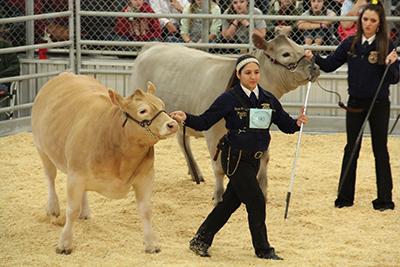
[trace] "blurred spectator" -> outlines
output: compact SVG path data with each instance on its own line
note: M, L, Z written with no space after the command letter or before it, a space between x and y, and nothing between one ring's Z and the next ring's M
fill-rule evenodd
M344 0L341 10L341 16L358 16L361 12L363 7L367 5L368 1L366 0ZM344 21L341 21L338 27L338 35L341 41L342 41L351 35L354 35L357 30L356 23L356 21L348 21L342 20Z
M344 0L335 0L331 2L327 7L335 12L336 16L340 16L341 12L341 10ZM329 42L329 45L337 45L340 43L339 38L337 33L338 31L338 27L340 23L340 21L338 20L334 22L332 22L332 29L331 27L332 34L334 37L334 42Z
M120 40L141 41L156 41L160 40L161 36L161 28L159 20L156 18L138 18L118 17L116 21L115 32ZM155 13L154 12L150 5L142 0L127 0L128 2L127 6L121 11L123 12Z
M259 9L262 13L263 14L267 14L270 7L270 0L255 0L254 6ZM222 13L226 11L229 7L231 4L231 0L217 0L216 3L220 6L221 10Z
M318 45L322 45L327 38L331 38L331 34L330 29L334 21L313 21L299 20L297 23L298 29L303 30L304 44L309 45L315 44ZM336 16L335 12L327 8L325 4L325 0L310 0L311 5L310 9L304 12L301 16Z
M182 18L181 21L181 36L184 42L201 42L202 28L203 19L187 18ZM202 4L203 0L190 0L190 4L186 5L183 10L183 14L202 14ZM214 42L219 34L221 27L221 19L213 19L210 23L209 33L208 38L208 42ZM208 9L210 14L217 15L221 15L221 9L217 4L210 0Z
M249 43L249 27L250 23L248 19L223 19L222 21L221 42L226 43ZM248 6L249 4L248 0L232 0L230 7L223 14L239 14L241 15L248 14ZM264 20L254 20L254 29L253 33L258 35L263 38L265 38L266 30L266 24ZM262 12L258 8L254 8L254 15L262 15Z
M185 5L189 4L188 0L149 0L150 5L157 14L173 14L182 13L183 9ZM180 38L179 21L174 18L159 18L162 29L162 38L166 41L175 42L179 42Z
M287 35L292 39L297 42L299 42L300 36L297 29L296 20L287 20L289 21L281 20L267 20L267 39L271 39L276 35L282 34ZM276 0L270 3L272 4L268 13L270 15L281 15L296 16L300 16L303 12L303 7L301 1L291 0Z
M48 34L51 41L64 41L69 40L69 17L57 17L59 18L50 19L45 28L46 33L44 35ZM42 0L43 5L42 8L43 13L48 13L57 12L68 11L68 0ZM45 39L47 38L42 38Z
M342 5L345 0L331 0L326 2L328 8L332 10L337 14L335 15L340 15L341 11ZM307 10L311 8L311 4L310 1L304 0L303 2L303 6L304 10Z
M0 78L4 78L14 76L18 76L20 72L19 60L15 53L8 53L6 54L0 54ZM9 95L10 91L11 83L0 83L0 108L9 106L10 102ZM0 37L0 49L10 47L12 46L11 43ZM0 113L0 120L4 120L10 118L4 113ZM2 29L0 29L0 34L3 34Z

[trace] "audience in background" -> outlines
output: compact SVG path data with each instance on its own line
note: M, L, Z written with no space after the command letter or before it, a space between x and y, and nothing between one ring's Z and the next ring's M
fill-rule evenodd
M64 41L69 40L69 17L59 17L57 18L51 19L46 23L45 30L49 37L51 41ZM64 0L63 1L57 0L42 0L43 5L42 12L45 13L57 12L68 11L68 1Z
M204 20L195 18L182 18L181 21L181 37L184 42L201 42L203 23ZM218 36L220 31L221 25L221 19L211 19L210 22L209 27L208 42L214 42ZM202 14L202 4L203 0L190 0L190 3L183 8L183 14ZM220 15L221 11L220 7L213 1L209 1L208 9L210 14L216 15Z
M363 7L367 5L368 1L366 0L344 0L341 10L341 16L353 16L357 17L361 12ZM356 25L356 21L341 20L337 31L338 31L338 35L341 41L342 41L348 37L348 36L353 35L356 33L357 29Z
M248 19L222 19L222 28L220 42L225 43L249 43L249 29L250 23ZM249 4L248 0L232 0L230 7L223 14L234 14L247 15L249 10L248 11ZM253 33L258 35L263 38L265 38L266 30L266 24L264 20L258 20L254 20ZM262 15L262 12L258 8L254 8L254 15Z
M303 30L304 44L309 45L315 44L318 45L322 45L327 38L331 38L332 34L330 29L334 21L314 21L298 20L297 25L298 29ZM311 5L309 10L305 11L301 16L329 16L331 17L336 16L335 12L327 8L325 4L325 0L310 0Z
M188 0L149 0L150 5L157 14L177 14L182 13L184 6L188 4ZM159 18L162 30L162 37L164 41L171 42L179 42L180 38L180 29L179 20L175 18Z
M296 20L267 20L267 39L270 39L279 34L283 34L287 35L295 41L298 42L300 41L300 36L297 29ZM296 0L275 0L271 2L271 6L268 13L270 15L279 15L296 16L300 16L303 12L303 7L301 2Z
M156 18L149 18L127 17L118 17L116 20L115 32L118 36L117 40L142 41L157 41L161 39L161 28L159 20ZM127 0L127 6L121 12L133 13L137 12L144 13L155 13L151 7L148 3L143 0Z
M81 38L85 40L116 40L139 41L192 42L201 42L204 19L190 18L145 18L81 16ZM337 37L342 40L356 32L355 21L342 20L337 22L333 21L282 20L254 20L254 33L264 37L268 40L279 34L285 34L298 43L313 44L334 45L338 44ZM362 9L370 0L255 0L254 15L311 16L315 15L332 16L336 15L347 16L357 16ZM95 1L87 0L81 0L81 11L112 11L169 14L203 14L201 0L99 0ZM209 29L208 42L240 44L249 42L250 19L209 19ZM69 39L69 17L61 17L39 20L35 20L34 25L35 29L34 42L39 43L50 41L63 41ZM213 15L224 14L248 14L249 0L215 0L209 2L208 12ZM26 45L25 37L26 23L9 23L3 25L3 35L10 39L13 46ZM46 0L33 0L34 14L38 14L64 11L68 10L68 1ZM4 18L25 16L26 0L5 0L4 5L0 5L0 16ZM385 3L386 15L400 16L400 0L393 0ZM390 36L396 46L400 46L400 27L398 22L392 22ZM323 2L325 7L318 10ZM240 50L228 50L235 53ZM93 48L99 47L90 45Z

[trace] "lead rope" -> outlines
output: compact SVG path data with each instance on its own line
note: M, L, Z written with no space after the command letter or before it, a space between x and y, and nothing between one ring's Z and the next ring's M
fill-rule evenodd
M236 163L236 165L234 169L230 174L229 172L230 160L231 150L231 146L229 146L227 162L227 166L226 168L227 172L226 175L228 176L232 176L236 171L238 167L240 160L241 160L242 150L239 151L239 157Z

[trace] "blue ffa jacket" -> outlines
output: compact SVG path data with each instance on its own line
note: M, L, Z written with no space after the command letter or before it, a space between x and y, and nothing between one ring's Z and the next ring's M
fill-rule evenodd
M228 131L228 140L233 149L242 149L248 151L263 151L267 150L271 139L269 129L248 129L249 121L249 107L251 107L251 103L249 98L242 89L239 83L230 90L225 92L217 98L211 106L202 115L196 116L188 113L185 121L185 125L198 131L207 130L224 117L226 124ZM266 91L259 86L259 94L257 108L272 108L272 113L271 122L277 125L282 132L289 133L293 133L299 131L300 127L296 124L296 120L290 117L288 113L284 111L279 101L270 93ZM242 105L247 103L247 108Z
M359 43L355 45L355 54L352 54L350 50L354 37L353 36L346 39L340 44L336 50L325 59L317 55L314 60L324 72L332 72L347 62L348 66L348 92L350 96L357 98L373 98L375 94L385 69L386 65L381 65L377 63L377 57L376 40L366 47L364 47ZM390 84L396 84L399 80L399 62L398 60L390 66L386 77L378 95L378 99L387 99L389 95L389 88ZM389 46L389 51L393 51L394 47L390 41Z

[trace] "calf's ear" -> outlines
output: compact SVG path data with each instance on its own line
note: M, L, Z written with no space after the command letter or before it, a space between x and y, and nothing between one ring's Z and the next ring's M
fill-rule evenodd
M266 50L266 42L263 38L258 35L253 33L252 35L252 39L253 43L254 44L256 48L263 50Z
M155 94L156 88L154 84L150 81L148 81L147 84L147 93L153 94L153 95Z
M123 99L118 93L111 89L108 89L108 93L111 101L114 105L120 106L122 105L122 101Z

